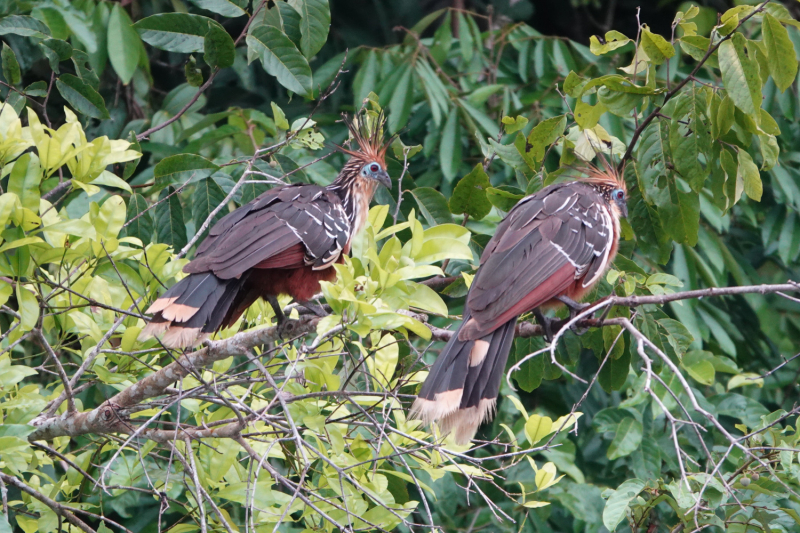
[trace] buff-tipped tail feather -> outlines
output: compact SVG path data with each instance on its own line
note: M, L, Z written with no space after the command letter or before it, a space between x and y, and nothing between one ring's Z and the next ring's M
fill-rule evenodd
M239 279L223 280L210 273L191 274L180 281L166 292L151 305L146 312L154 315L139 336L141 341L155 336L168 348L191 348L201 343L217 330L236 321L245 306L240 305L247 295L245 288L246 276ZM239 314L233 312L241 307Z
M500 385L513 338L516 317L490 333L478 339L470 340L460 340L458 333L454 334L437 359L411 408L410 417L421 420L425 425L436 425L442 435L452 434L456 443L460 445L468 444L475 436L480 425L493 417ZM464 318L467 322L469 313Z

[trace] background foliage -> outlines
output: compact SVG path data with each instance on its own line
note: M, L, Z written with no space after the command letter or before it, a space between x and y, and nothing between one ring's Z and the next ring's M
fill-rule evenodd
M799 302L792 294L800 260L800 202L797 2L649 2L618 1L370 2L207 0L182 1L0 0L2 78L0 120L0 304L0 531L259 531L696 531L796 531L800 523L797 401ZM404 416L410 401L458 316L481 250L504 215L523 196L570 175L572 165L598 155L623 167L630 198L619 258L592 298L608 320L580 334L564 327L549 348L531 323L520 326L496 419L482 429L472 450L443 441ZM270 306L258 303L207 346L183 355L138 338L147 305L176 279L211 223L271 187L287 182L330 183L344 161L328 145L347 141L339 115L360 109L388 111L388 133L401 133L389 154L394 190L379 190L367 229L334 283L322 287L329 315L321 319L284 300L297 321L292 340L277 339Z

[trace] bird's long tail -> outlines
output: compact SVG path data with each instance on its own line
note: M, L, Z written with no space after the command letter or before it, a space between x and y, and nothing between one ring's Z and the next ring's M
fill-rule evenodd
M197 273L188 276L177 283L154 302L145 312L154 314L149 324L145 327L140 335L141 340L157 335L165 346L175 348L186 348L194 346L222 327L233 324L245 309L255 301L253 293L247 290L247 275L243 275L240 279L221 279L211 273Z
M411 417L421 419L426 425L436 423L443 434L453 433L457 444L466 444L470 442L482 423L492 418L507 359L513 342L517 316L487 335L475 340L459 340L459 333L470 317L467 311L458 332L452 337L436 360L411 409Z

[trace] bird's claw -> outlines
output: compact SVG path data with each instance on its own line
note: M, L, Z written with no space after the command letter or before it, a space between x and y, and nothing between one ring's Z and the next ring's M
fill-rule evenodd
M284 316L283 318L278 320L277 326L277 333L279 337L283 339L287 339L291 338L295 336L298 329L300 323L299 320L288 318Z
M301 305L310 311L315 315L319 317L325 317L329 314L322 305L313 304L309 302L301 303Z

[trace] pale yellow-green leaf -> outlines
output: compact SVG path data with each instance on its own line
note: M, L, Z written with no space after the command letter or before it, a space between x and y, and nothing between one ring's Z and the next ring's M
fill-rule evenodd
M511 395L504 397L507 399L512 402L512 403L523 416L527 421L530 417L527 412L527 411L521 401L515 396Z
M20 329L24 332L29 331L35 327L38 321L40 308L36 296L30 291L19 284L16 285L16 293L18 304L18 312L20 315Z
M14 291L12 285L5 281L0 280L0 305L4 305L8 301L9 297L13 294Z
M119 196L111 196L102 205L97 216L91 221L101 238L112 239L116 238L125 221L126 209L123 199Z
M744 373L732 376L727 385L727 390L731 390L735 388L746 386L754 385L760 388L764 386L764 379L759 374L751 373Z
M92 181L91 184L96 185L101 185L118 188L122 189L132 194L132 190L129 184L111 172L103 170L97 178Z
M534 501L531 501L524 503L523 506L529 508L537 508L544 507L550 505L550 503L548 502Z
M532 414L527 420L525 426L525 433L528 440L531 445L534 445L553 432L553 422L549 417Z
M409 297L409 306L414 307L441 315L446 316L448 312L447 306L440 296L434 290L427 286L422 284L414 284L414 291Z
M758 168L753 161L749 153L742 149L738 149L738 173L741 177L743 181L744 189L745 194L753 200L760 201L763 191L763 186Z

